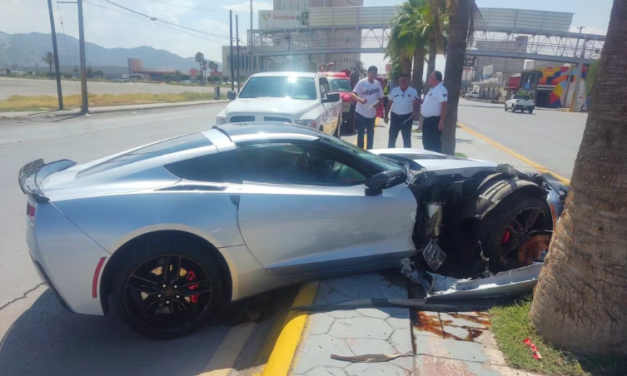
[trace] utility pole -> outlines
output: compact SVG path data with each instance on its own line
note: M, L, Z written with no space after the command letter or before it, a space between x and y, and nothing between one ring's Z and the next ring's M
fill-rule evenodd
M578 65L577 72L577 76L574 93L571 102L570 108L570 112L573 112L576 103L578 98L579 89L581 82L583 71L585 54L587 39L588 38L584 37L582 49L580 59Z
M237 60L237 81L238 93L240 90L240 84L241 86L240 79L240 67L241 63L240 56L240 51L239 34L238 19L238 15L236 15L236 38Z
M252 74L254 70L253 68L254 62L252 53L253 49L254 38L253 35L253 0L250 0L250 25L249 38L248 42L249 48L250 61L249 63L250 71Z
M569 94L570 88L570 83L571 83L574 71L574 64L570 64L570 71L568 75L567 76L567 85L565 98L567 99ZM578 37L577 42L573 56L576 57L577 55L579 42L579 38ZM580 26L579 29L579 33L580 35L584 26Z
M60 68L59 63L57 43L56 34L56 30L54 20L52 4L51 0L47 0L48 5L49 15L51 27L52 41L54 58L56 79L58 99L59 110L63 110L63 102L61 81Z
M81 82L82 104L81 110L81 114L88 114L88 98L87 81L86 68L85 45L84 29L83 20L83 0L77 0L78 8L79 34L80 56Z
M234 58L233 37L233 23L232 10L229 11L230 17L230 55L229 53L230 58L230 62L231 82L231 91L234 91L234 64L233 62Z

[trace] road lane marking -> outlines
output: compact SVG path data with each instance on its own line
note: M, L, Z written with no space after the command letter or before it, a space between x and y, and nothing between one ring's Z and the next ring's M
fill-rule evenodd
M230 329L227 335L220 345L217 348L209 362L205 367L202 373L197 376L226 376L231 372L236 360L242 351L245 344L257 325L256 323L245 323Z
M457 125L463 130L481 139L491 145L509 154L523 162L533 167L541 172L552 175L553 176L564 184L570 185L570 180L555 173L551 171L545 167L533 161L506 147L469 127L466 125L458 121Z
M299 344L308 320L308 312L300 311L289 311L282 330L265 367L262 374L264 376L287 376L289 372ZM293 302L292 307L312 304L315 298L318 288L319 282L315 281L306 284L301 287Z

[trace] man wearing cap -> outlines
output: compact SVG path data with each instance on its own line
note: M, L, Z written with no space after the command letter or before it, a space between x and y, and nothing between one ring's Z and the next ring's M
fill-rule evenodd
M364 132L367 131L367 148L368 150L373 148L374 134L374 129L376 117L376 107L383 97L383 91L380 82L376 80L378 70L376 66L369 66L367 77L359 81L353 90L352 97L357 103L355 110L356 120L357 118L358 135L357 146L363 148L364 146Z
M423 149L441 153L442 148L441 139L447 108L448 93L442 82L442 73L438 71L434 71L428 78L428 82L430 89L424 98L422 106L423 127L422 131L423 135Z
M403 73L399 77L399 86L395 87L390 93L388 103L385 108L384 119L387 124L390 119L388 115L391 109L391 122L389 130L389 137L388 148L395 148L399 131L401 132L403 140L404 148L411 148L411 131L413 123L413 113L417 108L419 101L418 93L415 89L409 86L409 76Z

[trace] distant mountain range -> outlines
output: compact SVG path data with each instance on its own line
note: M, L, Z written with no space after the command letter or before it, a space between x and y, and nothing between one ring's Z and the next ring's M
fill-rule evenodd
M159 50L146 46L131 48L106 48L86 41L85 45L86 53L86 61L88 66L108 67L127 67L127 58L136 58L142 60L144 68L188 71L189 69L198 67L194 57L185 58L165 50ZM27 33L8 34L0 31L0 67L5 64L16 64L20 66L33 66L35 61L42 65L41 59L44 54L52 51L52 39L50 34L36 33ZM76 38L57 32L57 40L60 64L70 66L79 64L79 42ZM221 63L218 63L221 69Z

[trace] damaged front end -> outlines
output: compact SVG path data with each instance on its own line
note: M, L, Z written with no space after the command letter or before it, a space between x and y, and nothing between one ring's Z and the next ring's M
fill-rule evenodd
M558 192L548 180L541 175L529 175L518 172L509 165L499 165L496 170L479 172L470 177L454 174L437 174L424 170L416 172L409 186L417 200L416 220L412 239L418 252L413 261L418 268L452 276L467 277L485 277L487 272L496 273L528 266L541 261L548 247L552 231L562 211L566 192Z

